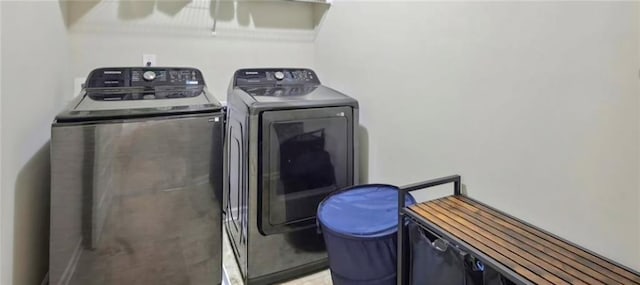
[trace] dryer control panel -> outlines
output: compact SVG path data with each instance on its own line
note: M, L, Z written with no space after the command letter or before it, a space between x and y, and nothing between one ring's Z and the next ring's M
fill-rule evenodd
M129 67L121 68L101 68L93 70L87 79L85 86L87 88L106 88L139 87L176 86L192 86L205 85L202 73L197 69L191 68L155 67Z
M269 68L265 69L242 69L235 72L233 81L234 87L253 86L271 86L294 85L319 85L320 81L313 70L301 68Z

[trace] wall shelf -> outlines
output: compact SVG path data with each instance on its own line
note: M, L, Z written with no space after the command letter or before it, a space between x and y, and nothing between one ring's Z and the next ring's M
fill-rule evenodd
M324 4L329 5L334 1L330 0L288 0L286 1L297 2L304 2L309 3Z

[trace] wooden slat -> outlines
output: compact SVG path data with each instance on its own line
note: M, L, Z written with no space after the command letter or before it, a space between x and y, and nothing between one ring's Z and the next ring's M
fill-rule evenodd
M570 257L583 262L592 268L625 284L640 284L640 276L623 268L611 263L602 257L594 255L574 245L550 235L534 227L529 226L494 209L486 206L471 199L463 196L451 196L450 201L459 202L460 205L467 205L477 209L476 213L480 213L511 225L515 225L517 230L526 232L540 240L541 243L546 244L552 247L569 253Z
M564 248L539 237L520 227L505 221L503 215L498 213L491 214L486 211L479 209L464 201L459 200L458 197L449 197L448 202L452 203L458 207L464 208L470 210L474 215L492 220L496 223L509 229L516 233L536 241L546 248L551 252L557 252L566 257L589 268L594 271L599 272L603 275L607 276L616 275L612 272L592 261ZM615 279L623 279L623 284L633 282L631 281L621 277ZM517 225L524 225L521 223L515 223ZM615 284L619 282L609 283L611 284Z
M501 263L511 268L519 274L521 274L535 284L569 284L553 276L548 275L540 268L536 265L530 262L524 261L524 265L514 261L514 260L518 259L517 255L505 250L500 250L500 247L490 243L485 239L479 238L475 236L468 235L465 231L458 229L440 219L437 215L416 206L412 206L411 209L422 216L435 223L440 227L448 232L461 239L488 255L497 260Z
M576 246L545 233L537 228L527 225L496 210L463 196L450 196L439 199L414 205L410 207L413 212L424 218L500 263L533 282L537 284L613 284L640 284L640 276Z
M535 265L537 268L536 272L542 277L556 284L574 284L587 285L583 282L579 282L562 271L551 266L545 266L544 260L537 257L527 252L522 250L511 244L502 240L478 227L474 227L466 221L462 219L448 215L446 210L444 210L433 203L423 204L417 206L434 214L444 221L462 231L465 231L471 235L476 237L476 240L482 240L486 241L486 245L491 247L500 252L504 252L508 251L513 253L513 261L524 266L528 266Z
M486 227L478 226L468 220L456 215L450 215L462 225L473 231L477 234L479 234L493 240L503 247L517 254L522 258L532 262L539 266L544 270L572 284L582 284L587 285L588 283L576 276L578 274L570 274L569 272L565 272L561 263L556 260L553 260L538 251L530 251L531 247L527 248L523 243L514 239L504 238L506 236L497 234L499 232L492 232ZM442 213L447 213L451 214L451 212L434 203L430 205L432 209L436 209ZM604 284L592 279L593 284Z
M515 246L520 250L528 252L540 260L547 266L554 267L565 272L576 279L572 284L577 284L581 283L588 284L622 284L595 271L553 251L549 250L542 245L533 240L527 238L514 232L508 228L501 226L493 221L482 217L476 217L464 211L464 208L457 207L445 199L433 202L444 210L469 222L472 227L480 228L489 233Z

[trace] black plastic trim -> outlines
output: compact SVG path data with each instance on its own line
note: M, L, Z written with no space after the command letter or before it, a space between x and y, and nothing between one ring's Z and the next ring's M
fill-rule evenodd
M324 258L318 261L300 266L290 269L253 278L245 280L246 285L264 285L277 283L293 279L302 276L317 272L329 268L328 258Z

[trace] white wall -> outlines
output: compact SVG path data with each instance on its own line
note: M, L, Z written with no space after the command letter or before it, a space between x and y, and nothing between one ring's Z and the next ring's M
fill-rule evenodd
M216 37L211 35L214 9L207 0L187 1L103 1L99 3L92 1L70 3L68 13L72 54L72 72L75 77L84 77L94 68L105 66L138 66L142 64L142 53L156 54L159 66L193 66L202 70L210 90L221 100L226 99L226 91L233 72L238 68L265 66L292 66L311 67L313 63L313 43L315 23L313 5L306 3L298 3L283 1L243 1L239 2L221 1Z
M1 112L0 122L1 136L1 190L0 194L1 212L0 225L1 231L0 256L0 284L15 284L19 285L40 284L48 268L49 176L49 151L50 123L57 112L62 108L62 104L71 93L71 79L68 75L69 55L68 41L60 7L57 1L45 2L1 1L1 37L2 78L0 106Z
M4 220L2 217L4 203L2 199L3 194L2 175L2 124L0 120L0 255L2 257L4 242L4 233L3 227L5 223L3 222ZM0 119L2 118L2 109L1 105L2 101L2 68L0 68ZM0 282L5 281L4 276L4 265L1 257L0 259ZM2 6L0 3L0 40L2 37ZM2 66L2 46L0 42L0 67Z
M361 103L361 121L369 135L369 181L402 184L455 173L462 175L467 192L471 196L630 266L640 269L639 164L639 95L638 70L640 61L638 33L638 2L616 3L594 2L502 2L494 3L432 2L358 2L336 1L327 13L317 36L315 65L323 82L356 97Z

